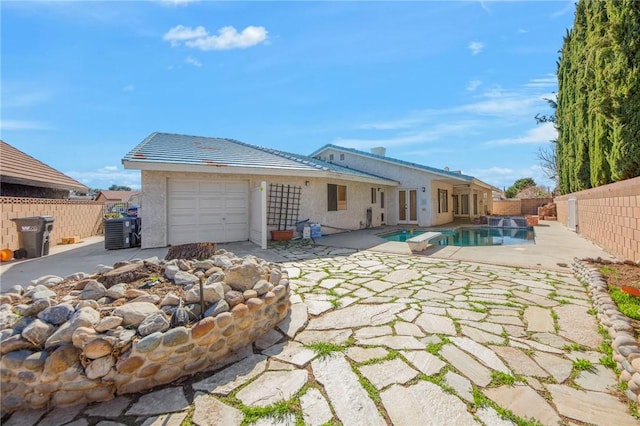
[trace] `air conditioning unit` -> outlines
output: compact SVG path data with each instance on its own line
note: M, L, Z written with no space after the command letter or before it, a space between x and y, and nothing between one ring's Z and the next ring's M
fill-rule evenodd
M115 219L109 219L104 221L105 239L104 238L105 245L105 249L109 250L129 248L132 247L133 235L135 228L135 218L117 218Z

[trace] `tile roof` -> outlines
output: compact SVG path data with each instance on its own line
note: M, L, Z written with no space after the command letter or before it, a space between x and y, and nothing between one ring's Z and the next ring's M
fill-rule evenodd
M103 190L98 193L96 199L100 197L100 195L104 196L105 200L110 201L127 201L133 196L141 193L138 191L123 191L107 190Z
M311 154L312 157L327 149L335 149L341 151L348 152L376 159L390 162L405 166L416 168L439 174L444 175L462 180L470 181L476 179L472 176L446 170L423 165L406 161L362 151L356 149L343 147L331 144L328 144L315 151Z
M17 149L4 141L0 140L0 177L3 182L30 186L87 192L89 188L72 178Z
M358 177L380 179L389 181L389 179L319 160L311 157L253 145L227 138L216 138L154 132L150 135L124 157L122 161L132 168L136 168L134 163L156 163L243 168L274 169L293 174L297 171L314 172L330 172Z

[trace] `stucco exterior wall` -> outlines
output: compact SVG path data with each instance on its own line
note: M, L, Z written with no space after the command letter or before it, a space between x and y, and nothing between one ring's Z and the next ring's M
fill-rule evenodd
M328 161L333 153L333 163L359 170L400 182L400 186L386 192L386 204L387 224L392 225L398 224L398 189L417 189L417 225L422 226L431 226L451 222L453 218L451 200L449 200L450 213L438 214L437 209L437 189L448 189L450 198L453 189L450 184L440 181L438 177L427 172L358 155L339 151L328 147L320 156ZM422 192L423 186L427 191ZM340 159L342 154L345 159Z
M371 203L371 188L379 189L389 194L391 187L338 179L262 175L233 175L209 173L161 172L142 170L142 194L141 198L142 248L163 247L168 244L167 225L167 179L175 178L204 180L208 179L234 181L244 180L249 183L250 189L265 181L268 189L270 183L295 185L301 187L301 198L299 216L300 221L309 219L311 223L318 223L322 225L322 233L327 234L363 228L366 223L366 209L372 207L372 226L381 226L380 198L378 194L375 205ZM347 186L347 210L337 211L328 211L327 183ZM277 228L270 225L269 230ZM248 212L253 210L251 204ZM390 205L387 198L385 204Z

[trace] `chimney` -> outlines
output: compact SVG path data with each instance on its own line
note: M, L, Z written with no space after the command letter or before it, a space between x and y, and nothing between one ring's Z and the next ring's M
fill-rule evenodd
M371 153L376 155L384 157L386 153L386 148L384 147L375 147L370 149Z
M447 166L445 166L444 169L446 171L450 171L450 168Z

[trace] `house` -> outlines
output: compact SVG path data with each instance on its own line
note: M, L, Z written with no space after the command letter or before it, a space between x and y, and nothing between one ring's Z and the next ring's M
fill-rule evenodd
M142 248L154 247L204 241L225 242L249 240L265 248L272 229L295 229L298 221L308 220L322 225L322 233L330 233L381 225L380 213L375 221L373 212L384 208L384 199L377 194L391 191L399 182L375 174L356 170L309 157L256 146L229 139L158 133L153 133L127 154L122 161L125 168L141 170L142 195Z
M491 207L491 192L495 188L470 176L388 158L379 150L373 154L328 144L310 156L299 155L248 144L230 139L192 136L162 133L153 133L127 154L122 161L125 168L141 170L143 211L142 216L142 248L206 241L225 242L250 240L265 248L271 231L281 229L295 229L298 222L306 220L321 225L323 234L380 226L402 224L428 226L451 222L456 217L474 217L487 213Z
M118 191L104 190L100 191L96 197L95 201L107 203L128 203L134 198L139 195L139 191Z
M491 212L493 199L492 193L496 188L471 176L465 175L458 171L454 172L447 169L440 169L391 158L385 156L386 150L380 147L371 149L371 153L329 144L310 154L314 158L334 164L366 172L375 172L380 175L398 182L398 186L382 196L387 197L386 208L380 211L382 224L414 224L420 226L434 226L451 222L456 218L464 218L473 219Z
M10 197L68 199L70 190L87 193L90 189L81 183L19 150L0 139L0 195Z

